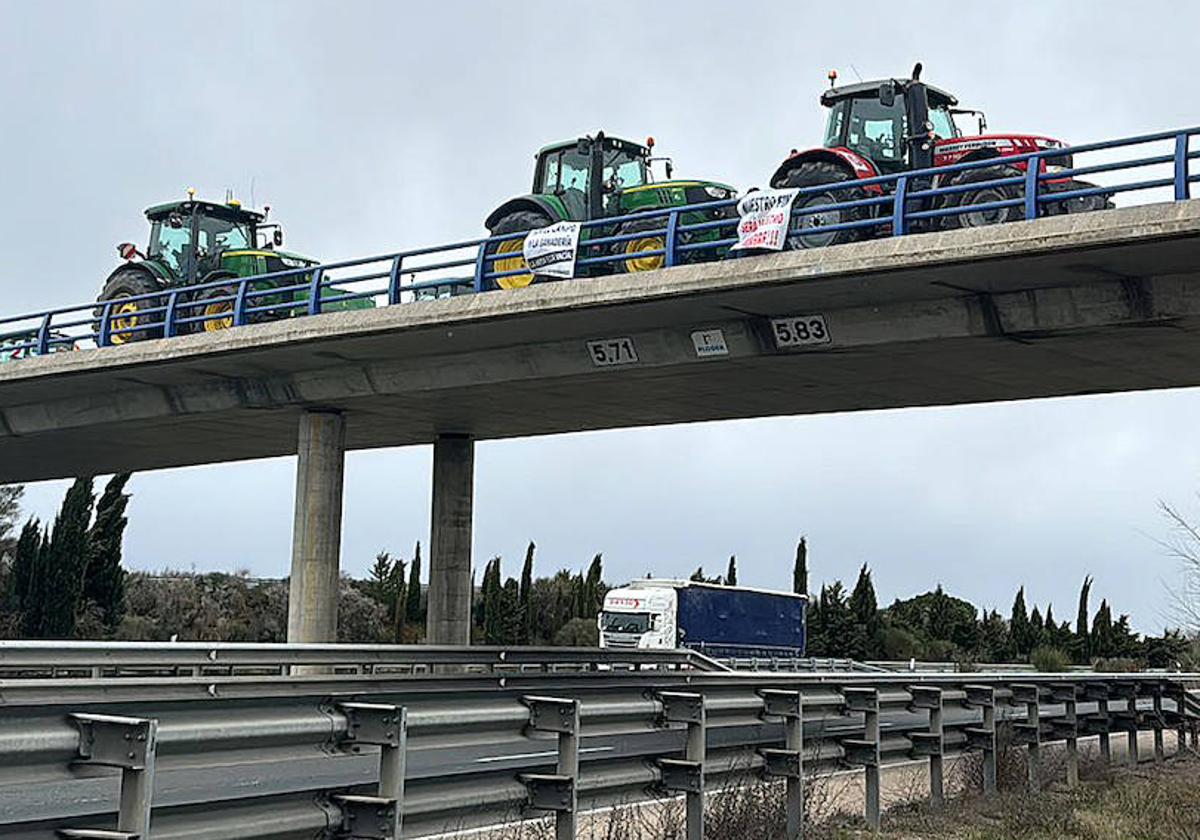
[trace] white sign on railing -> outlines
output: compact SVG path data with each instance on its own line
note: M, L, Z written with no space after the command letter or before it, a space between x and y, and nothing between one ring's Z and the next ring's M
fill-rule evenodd
M526 237L523 248L523 256L531 272L536 275L569 279L574 276L577 251L581 222L562 221L549 226L533 230Z
M755 191L742 197L737 206L740 219L738 227L738 242L731 247L735 250L749 249L782 250L785 244L791 217L792 206L799 190L793 189L772 189Z

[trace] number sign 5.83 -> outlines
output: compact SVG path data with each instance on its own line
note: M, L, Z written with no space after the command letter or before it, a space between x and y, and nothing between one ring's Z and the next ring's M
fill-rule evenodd
M826 344L830 342L830 335L824 316L817 314L771 319L771 328L775 343L778 348L788 348Z

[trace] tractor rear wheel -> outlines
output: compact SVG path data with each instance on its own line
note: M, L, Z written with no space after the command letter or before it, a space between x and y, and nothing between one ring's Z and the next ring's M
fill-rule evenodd
M487 245L487 255L513 254L513 256L489 261L485 266L486 273L501 273L528 268L522 253L525 237L519 237ZM502 217L491 231L493 236L524 232L549 225L551 221L544 214L529 210L519 210ZM534 281L533 273L525 272L496 278L488 284L506 290L526 287Z
M1105 192L1087 196L1067 198L1062 201L1052 202L1044 205L1047 215L1057 215L1076 214L1109 209L1113 209L1115 205L1112 200L1112 193ZM1096 184L1072 179L1065 182L1043 183L1042 188L1046 193L1059 192L1069 192L1097 188Z
M160 291L160 286L145 270L134 268L122 268L113 274L106 283L98 300L102 305L111 302L111 307L99 306L93 311L98 322L94 325L98 335L101 331L105 309L109 307L109 344L120 345L161 336L164 314L160 312L143 314L147 310L161 306L162 301L158 298L132 299L140 296Z
M1024 193L1021 184L1001 185L987 184L986 182L1006 178L1023 176L1022 171L1012 166L1002 164L963 171L950 178L945 186L958 186L980 184L978 187L948 196L943 207L965 208L1002 201L1020 199ZM969 210L953 215L941 216L941 229L948 230L980 227L1022 220L1024 216L1024 207L1018 203L1009 206L973 211Z
M648 233L652 231L660 231L668 224L665 217L634 219L624 224L614 233L622 235L646 232L646 235L616 243L612 247L612 255L627 255L628 258L616 263L617 269L625 274L659 269L666 266L666 254L644 254L643 252L666 249L666 238L664 233Z
M225 298L232 298L236 293L235 287L221 287L204 291L194 306L190 307L190 317L203 317L204 320L191 323L195 333L210 333L231 329L234 325L235 302Z
M795 218L786 241L788 249L796 250L826 247L858 241L865 236L864 228L855 228L827 231L822 228L863 220L869 216L865 207L824 210ZM781 185L786 188L805 188L854 180L854 175L841 166L825 161L806 162L789 171ZM793 212L803 209L860 200L868 197L862 188L817 190L799 195L793 205Z

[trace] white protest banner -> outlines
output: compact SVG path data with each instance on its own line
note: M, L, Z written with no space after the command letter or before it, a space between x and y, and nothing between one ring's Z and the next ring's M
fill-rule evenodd
M795 188L761 190L750 193L741 198L737 206L740 219L738 227L738 241L731 249L754 249L783 250L791 217L792 205L799 191Z
M571 279L575 272L575 264L581 223L577 222L563 221L549 226L532 230L524 240L523 255L530 271L536 275Z

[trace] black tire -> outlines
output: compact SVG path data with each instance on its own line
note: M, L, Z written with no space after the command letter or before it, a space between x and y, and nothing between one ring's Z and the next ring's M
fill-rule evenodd
M958 172L943 185L948 186L962 186L974 184L983 184L983 186L947 196L942 207L964 208L992 202L1018 199L1023 196L1023 188L1021 184L1003 185L990 185L983 182L1012 177L1021 177L1024 173L1015 167L1001 164ZM1024 207L1018 204L989 210L971 211L941 217L941 230L951 230L980 227L1024 220Z
M635 253L651 250L664 249L666 244L665 233L660 232L639 238L615 243L611 246L610 254L615 255L631 254L635 256L609 264L619 273L634 273L662 268L666 266L665 254L661 255L637 257ZM634 219L624 223L613 234L620 235L652 231L662 231L667 223L667 217L659 216L654 218Z
M794 218L785 246L790 250L826 247L860 241L868 234L863 227L820 233L819 228L869 219L869 208L859 207L826 211ZM833 162L815 161L802 164L790 170L779 185L785 188L804 188L855 180L853 173ZM865 190L857 188L813 192L797 196L792 210L861 200L867 197Z
M107 281L98 299L99 303L104 304L113 301L109 319L111 330L109 340L110 344L117 345L160 337L163 333L162 326L164 318L164 312L157 312L141 315L142 311L162 306L162 298L149 298L119 303L121 299L158 292L162 287L146 270L130 267L117 270ZM99 305L94 312L96 318L95 331L100 334L105 307Z
M500 219L491 231L493 236L523 232L550 225L551 221L544 213L528 210L519 210L508 214ZM534 280L533 274L516 274L487 281L485 287L489 289L513 289L530 285ZM487 262L484 269L488 273L520 269L526 265L523 256L513 257ZM514 253L519 255L524 242L524 237L498 243L488 244L486 253L490 256L499 253Z
M1112 200L1112 193L1105 192L1081 197L1075 197L1044 204L1046 215L1061 215L1085 213L1109 209L1114 209L1115 205ZM1098 185L1082 181L1070 180L1062 183L1043 183L1041 188L1047 193L1060 192L1068 192L1094 188Z

